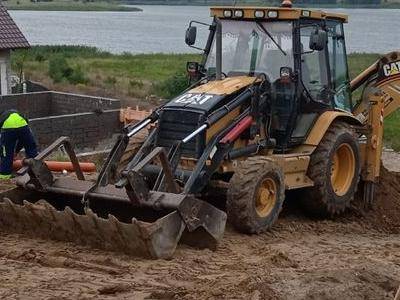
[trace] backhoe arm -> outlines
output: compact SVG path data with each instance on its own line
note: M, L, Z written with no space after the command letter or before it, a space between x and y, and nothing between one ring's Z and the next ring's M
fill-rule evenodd
M374 185L379 178L381 158L383 143L383 123L384 119L395 111L400 105L400 52L393 52L386 55L369 67L351 82L352 91L365 84L362 97L362 101L354 108L353 113L358 119L364 123L367 130L365 134L367 138L365 143L362 148L363 158L362 178L365 183L364 192L364 198L367 203L372 202Z

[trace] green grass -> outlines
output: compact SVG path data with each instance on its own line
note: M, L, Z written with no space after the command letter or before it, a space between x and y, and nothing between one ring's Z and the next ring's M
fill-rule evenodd
M399 127L400 121L400 115L399 111L396 111L384 121L384 135L385 145L395 150L396 151L400 151L400 131Z
M2 2L7 8L9 10L23 10L46 11L127 11L125 12L134 11L141 11L141 9L133 7L127 7L119 5L119 3L114 1L85 1L79 0L75 1L71 0L56 0L45 2L32 2L29 0L10 0Z
M363 53L355 53L353 54L349 54L348 57L348 62L350 73L350 78L353 78L359 74L368 67L376 61L380 56L379 54Z
M170 98L179 93L182 86L182 79L185 75L187 61L199 60L199 56L194 54L143 54L135 55L126 53L122 54L112 54L92 47L78 46L35 46L28 50L19 50L12 53L12 65L15 73L20 74L22 69L26 79L42 82L47 86L52 89L78 92L118 98L126 100L126 103L152 96L164 98ZM72 85L65 80L64 82L55 82L49 75L49 62L56 58L65 58L71 70L80 67L87 82L83 84ZM179 77L179 82L172 80Z
M400 112L398 110L384 120L384 135L385 145L392 148L397 151L400 151ZM367 68L379 58L380 54L349 54L348 58L350 73L350 77L353 78ZM359 88L353 95L353 100L358 100L360 97L362 88Z
M93 47L77 46L35 46L28 50L20 50L13 53L12 62L14 71L19 74L22 67L26 79L42 82L51 89L102 96L113 97L123 100L123 104L132 106L137 103L143 106L151 107L159 103L153 98L170 98L176 95L186 87L185 68L187 61L198 61L200 57L194 54L143 54L135 55L126 53L118 55L99 50ZM56 57L64 57L72 69L80 68L86 81L82 84L72 84L66 80L56 84L49 76L49 62ZM400 113L396 112L385 120L385 144L400 152L400 132L398 124L400 124ZM348 59L351 79L364 70L379 58L379 54L350 54ZM360 99L361 91L357 91L353 96L353 100Z

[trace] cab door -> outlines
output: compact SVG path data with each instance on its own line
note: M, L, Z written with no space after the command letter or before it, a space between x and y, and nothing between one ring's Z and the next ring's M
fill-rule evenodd
M352 105L351 98L350 81L348 71L347 58L345 44L345 40L343 28L343 23L335 21L327 21L326 26L328 34L328 49L329 63L331 83L331 87L334 91L333 96L333 104L335 108L350 111Z
M327 47L319 51L310 49L310 38L313 32L317 29L323 30L324 24L320 21L315 21L305 20L301 23L300 32L301 69L301 74L302 82L307 90L313 101L319 107L331 107L332 105L333 96L331 82Z

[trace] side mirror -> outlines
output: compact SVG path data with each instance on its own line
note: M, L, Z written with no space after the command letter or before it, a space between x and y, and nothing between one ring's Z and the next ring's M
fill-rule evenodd
M185 43L189 46L193 46L195 44L197 33L197 27L193 26L189 26L186 31L185 38Z
M309 47L311 50L320 51L324 50L327 43L327 32L319 29L316 29L316 30L312 32L310 38Z

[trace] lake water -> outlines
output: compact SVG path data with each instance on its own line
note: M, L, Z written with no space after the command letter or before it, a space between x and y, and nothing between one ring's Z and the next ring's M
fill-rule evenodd
M168 52L180 53L192 51L184 44L184 33L189 21L193 19L209 23L210 19L208 7L184 6L139 6L144 12L49 12L27 11L9 11L12 16L32 45L55 44L86 45L93 46L116 53L126 52L141 53ZM349 14L349 24L346 25L347 45L349 52L378 52L383 53L400 48L400 9L328 9L333 11Z

